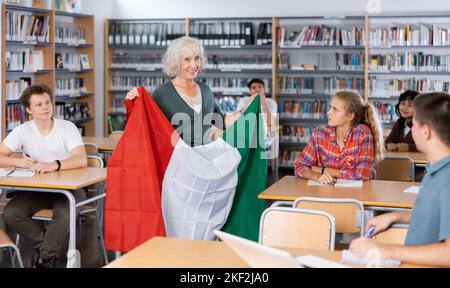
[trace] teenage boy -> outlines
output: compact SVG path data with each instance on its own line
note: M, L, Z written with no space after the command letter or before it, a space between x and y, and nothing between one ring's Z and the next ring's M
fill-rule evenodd
M426 169L426 174L422 182L421 187L412 212L396 212L384 214L369 220L367 230L375 226L375 235L387 229L394 223L409 223L409 227L405 245L394 245L380 244L368 238L360 238L353 241L350 246L350 250L359 257L366 257L371 250L377 250L381 258L394 259L411 264L450 267L450 144L450 94L440 92L422 94L416 97L413 102L414 114L413 118L412 135L419 151L424 152L430 164Z
M31 85L21 94L20 101L32 119L12 130L0 146L0 166L11 166L29 169L37 173L44 173L63 170L87 167L87 160L86 153L80 133L74 124L68 121L53 118L53 93L46 85ZM4 217L7 226L25 238L38 251L38 257L35 266L45 268L55 267L60 253L68 241L69 227L69 204L67 199L63 194L28 192L17 192L5 208ZM53 209L53 217L45 232L40 225L30 218L41 209ZM82 190L73 191L74 196L77 201L82 200L85 196ZM12 153L20 150L23 154L23 158L7 157Z

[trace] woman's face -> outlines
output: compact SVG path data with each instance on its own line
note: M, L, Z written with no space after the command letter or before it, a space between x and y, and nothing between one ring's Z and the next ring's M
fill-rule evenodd
M345 106L345 102L337 97L333 97L331 103L330 102L330 107L327 113L328 123L329 126L340 127L340 126L344 126L351 123L354 117L352 112L351 114L350 114L346 112Z
M185 80L194 80L196 77L201 67L201 60L199 55L191 55L193 56L182 57L180 60L180 65L179 70L177 74L179 77Z
M402 118L409 119L411 119L413 116L412 101L410 100L403 100L405 101L401 101L399 105L399 112Z

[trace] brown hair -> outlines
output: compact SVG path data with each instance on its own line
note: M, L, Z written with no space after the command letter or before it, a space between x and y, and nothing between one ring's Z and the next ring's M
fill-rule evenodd
M436 133L441 141L450 147L450 125L449 127L450 119L450 94L442 92L434 92L432 93L426 93L418 95L413 101L414 113L414 119L421 125L425 124L431 127Z
M379 163L384 157L384 140L382 136L382 130L380 122L376 111L374 106L369 102L364 102L363 98L359 94L355 92L349 91L339 91L334 96L342 100L346 103L346 109L345 107L347 113L354 113L355 116L352 125L365 124L369 127L372 133L373 139L374 151L374 155L375 165Z
M53 102L53 93L51 89L47 86L44 84L33 84L35 85L31 85L25 89L22 93L20 97L20 102L24 107L29 108L30 106L30 99L32 95L43 95L41 94L47 93L50 97L50 101Z

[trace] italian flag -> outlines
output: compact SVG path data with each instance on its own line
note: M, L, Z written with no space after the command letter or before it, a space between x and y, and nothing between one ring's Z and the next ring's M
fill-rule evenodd
M107 177L107 191L105 213L105 238L107 250L128 251L155 236L163 236L212 241L215 237L212 230L219 229L257 242L260 216L265 208L264 201L257 199L257 195L266 188L267 164L263 147L263 124L260 114L259 96L257 97L241 117L218 139L206 145L191 147L182 140L145 89L140 87L138 97L131 101L126 99L128 119L126 128L108 164Z

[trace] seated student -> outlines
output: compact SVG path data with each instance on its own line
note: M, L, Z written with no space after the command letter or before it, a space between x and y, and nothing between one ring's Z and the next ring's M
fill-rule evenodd
M11 166L30 169L38 173L43 173L85 167L87 166L87 159L83 141L77 128L72 122L53 118L53 95L51 89L42 85L32 85L25 89L20 98L20 102L26 109L27 113L31 115L32 120L24 123L13 130L0 145L0 164L4 166ZM17 192L5 208L4 217L7 226L28 240L37 250L39 255L36 262L36 267L55 267L60 253L68 240L69 226L69 204L67 199L63 194L23 192ZM53 218L45 233L40 224L30 218L41 209L53 209ZM22 158L13 158L7 156L20 149L25 157ZM76 201L82 200L85 196L83 192L76 190L74 194Z
M247 84L250 93L253 97L242 97L237 105L237 111L239 111L248 105L249 101L256 95L260 95L261 110L264 116L265 130L265 144L267 148L270 144L274 136L272 132L277 130L276 123L277 103L272 99L266 98L265 91L265 85L262 79L255 78L250 80Z
M376 234L387 229L394 223L409 223L408 233L404 246L379 244L367 238L360 238L353 241L350 246L350 250L359 257L368 257L367 252L373 249L377 249L381 258L394 259L411 264L450 267L450 195L449 191L450 183L450 125L450 94L440 92L422 94L416 97L413 103L414 115L413 119L412 134L418 149L425 154L430 163L419 193L412 212L394 212L381 215L370 220L367 225L367 230L374 225Z
M371 180L374 163L378 163L383 158L383 142L380 124L375 109L372 104L364 102L362 97L355 92L347 91L341 91L336 93L331 102L329 111L327 112L328 126L320 126L315 128L308 143L295 162L295 174L300 177L317 181L323 184L333 183L339 178L357 180Z
M411 90L407 90L400 95L399 100L395 108L396 114L400 117L394 125L389 135L385 141L386 145L386 149L389 151L400 151L404 152L409 151L417 151L417 149L413 139L411 131L413 114L412 109L412 104L414 99L419 93L416 91Z

